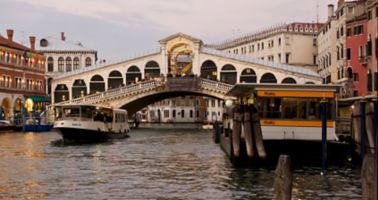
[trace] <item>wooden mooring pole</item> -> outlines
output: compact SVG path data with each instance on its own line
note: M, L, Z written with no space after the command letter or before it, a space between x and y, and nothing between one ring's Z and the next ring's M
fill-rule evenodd
M375 173L375 199L378 199L378 98L376 98L373 100L374 112L374 117L373 115L374 122L373 127L375 135L375 152L374 150L375 156L375 167L374 165Z
M366 134L367 136L366 129L366 100L364 99L363 98L360 102L360 157L362 162L366 153Z
M328 103L326 99L322 99L324 100L321 100L321 112L322 130L322 135L321 152L322 170L322 174L326 174L325 173L327 169L327 105Z
M374 170L374 164L375 160L373 155L371 154L366 154L363 160L362 168L361 171L362 191L362 199L365 200L374 200L377 198L374 198L375 194L376 187L375 184L375 178L374 174L376 170L375 168Z
M289 155L280 155L278 163L275 172L274 182L273 189L273 200L289 200L291 199L292 187L292 182L293 178L292 176L291 159Z

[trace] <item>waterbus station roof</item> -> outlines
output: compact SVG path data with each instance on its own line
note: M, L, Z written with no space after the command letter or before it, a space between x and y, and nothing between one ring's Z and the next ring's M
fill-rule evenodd
M241 83L233 86L230 91L225 95L229 96L242 97L251 96L251 95L254 91L261 90L268 90L277 91L281 90L284 91L327 91L338 92L341 87L341 85L317 84L279 84L265 83L267 84L261 83Z

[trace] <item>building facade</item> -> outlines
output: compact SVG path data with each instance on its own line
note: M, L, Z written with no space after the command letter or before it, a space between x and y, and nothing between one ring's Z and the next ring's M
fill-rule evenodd
M260 59L279 63L283 63L310 68L316 71L317 63L317 34L322 24L316 23L291 23L270 28L253 34L238 38L225 41L219 44L208 46L227 52L237 54L249 55Z
M15 116L18 116L25 112L24 108L27 100L31 99L32 104L30 105L32 110L37 111L41 111L44 109L41 103L42 101L46 100L45 95L45 83L44 74L45 70L44 66L46 61L45 56L35 50L35 42L36 38L32 35L30 38L31 47L27 47L18 43L13 40L13 30L9 29L7 31L7 38L0 35L0 99L1 103L0 112L0 119L13 120Z
M321 29L318 34L318 48L319 60L318 71L323 80L323 83L343 84L341 91L341 97L348 97L350 94L349 90L352 86L347 74L346 55L346 46L347 30L346 26L347 22L358 16L361 16L365 11L365 2L366 0L350 1L339 0L339 1L335 12L333 4L328 5L328 19Z
M39 52L44 54L46 58L46 62L45 65L47 86L46 89L47 94L51 94L51 81L57 76L65 73L69 73L75 71L94 65L97 60L97 51L84 47L81 42L75 42L67 41L64 32L61 32L61 38L59 39L51 37L42 38L37 45L37 48Z
M367 64L367 58L365 49L367 42L367 19L365 13L347 22L346 27L347 31L346 42L346 55L344 63L344 66L346 66L346 77L350 83L346 84L350 86L346 92L348 93L345 95L349 97L354 96L363 96L367 95L367 77L368 71Z
M376 0L367 0L366 4L367 20L367 64L368 68L367 79L367 87L368 89L367 94L371 94L378 95L378 61L377 63L378 55L378 7L377 3L378 4Z

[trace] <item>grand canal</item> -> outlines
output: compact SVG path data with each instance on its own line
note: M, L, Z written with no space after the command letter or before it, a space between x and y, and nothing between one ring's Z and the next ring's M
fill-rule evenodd
M256 169L234 168L219 147L212 142L211 132L191 127L178 126L159 128L144 128L132 130L129 138L100 144L68 145L61 144L60 136L56 132L36 133L0 133L0 199L272 199L273 169ZM321 176L319 167L301 167L294 170L293 199L361 199L360 170L351 166L330 166L327 176Z

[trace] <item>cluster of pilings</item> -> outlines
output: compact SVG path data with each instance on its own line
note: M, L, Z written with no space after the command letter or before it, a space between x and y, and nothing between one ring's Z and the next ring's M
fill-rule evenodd
M252 105L236 105L228 112L224 116L223 123L218 122L214 124L214 141L217 143L221 142L221 146L226 153L234 164L239 164L247 162L252 160L255 158L266 159L266 153L264 145L258 113L256 108Z

